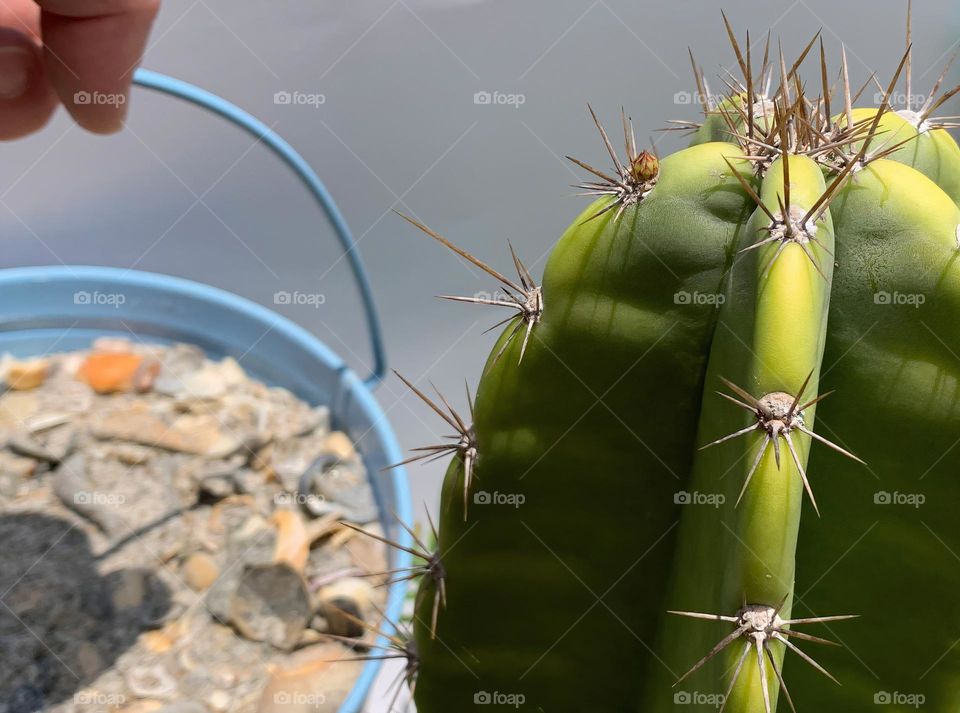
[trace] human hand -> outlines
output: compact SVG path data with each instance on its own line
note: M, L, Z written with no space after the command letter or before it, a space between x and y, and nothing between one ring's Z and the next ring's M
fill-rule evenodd
M133 72L141 58L152 23L159 9L160 0L0 0L0 139L13 139L33 132L45 125L58 104L62 104L81 127L97 133L112 133L122 126Z

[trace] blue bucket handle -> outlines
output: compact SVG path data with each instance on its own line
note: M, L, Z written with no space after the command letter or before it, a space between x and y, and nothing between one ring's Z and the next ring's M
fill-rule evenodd
M134 73L133 80L135 84L185 100L217 114L246 131L267 146L291 168L322 208L346 255L362 300L374 361L373 370L363 381L370 389L379 384L385 376L386 364L381 325L366 269L346 221L326 187L304 158L286 141L260 120L225 99L184 81L153 71L140 68Z

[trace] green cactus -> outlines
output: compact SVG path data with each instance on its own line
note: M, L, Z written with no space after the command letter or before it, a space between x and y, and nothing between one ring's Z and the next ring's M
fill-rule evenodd
M811 99L798 75L817 37L792 65L766 51L759 71L727 25L743 78L723 101L704 104L705 123L695 129L694 146L661 159L638 148L625 116L623 160L594 116L614 168L607 172L572 159L592 176L582 190L597 197L554 246L540 285L510 247L516 279L495 270L420 223L409 221L489 275L501 289L494 297L449 297L513 310L485 366L469 420L406 382L456 432L450 441L422 448L411 460L453 454L441 495L437 548L431 555L420 542L413 640L397 639L420 713L473 710L474 702L561 713L586 711L663 713L674 710L770 713L774 710L876 712L876 703L948 713L960 710L960 538L953 511L960 495L955 473L960 461L960 260L960 149L932 113L958 90L895 110L890 98L904 76L910 96L910 46L877 108L857 109L844 56L838 89L832 87L821 40L821 96ZM699 93L708 96L703 74L693 62Z

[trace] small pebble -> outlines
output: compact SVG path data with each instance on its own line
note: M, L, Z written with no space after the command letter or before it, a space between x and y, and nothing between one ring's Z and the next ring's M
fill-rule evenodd
M98 393L103 394L130 391L133 387L135 377L144 359L141 355L121 352L92 353L83 363L78 370L77 377L86 383Z
M338 431L334 431L325 438L321 446L322 452L328 454L332 455L341 461L347 461L356 457L356 451L352 442L345 433Z
M206 701L209 707L214 711L220 712L221 711L227 711L231 703L231 697L226 691L220 690L216 690L207 696Z
M50 369L50 361L42 358L23 361L14 361L8 365L6 375L6 383L12 390L32 390L43 384L47 377Z
M195 591L205 591L215 582L220 572L219 567L213 557L203 552L196 552L189 556L182 566L181 572L186 583Z
M92 352L107 353L115 353L126 354L131 352L133 348L133 344L130 339L124 337L107 336L95 338L91 346Z
M134 373L132 379L132 388L139 393L144 393L151 390L157 377L161 371L161 363L155 359L144 359Z

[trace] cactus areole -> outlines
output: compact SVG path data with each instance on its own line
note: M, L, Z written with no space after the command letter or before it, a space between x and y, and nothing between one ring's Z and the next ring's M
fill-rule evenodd
M420 713L458 713L482 704L553 713L705 711L768 713L777 710L876 713L877 705L949 713L960 710L960 465L960 151L937 112L958 90L942 92L943 74L923 105L894 106L890 98L911 73L910 43L876 108L858 107L863 90L851 84L845 53L832 69L822 39L814 38L793 63L773 54L769 37L761 62L726 23L741 76L725 78L729 94L712 100L704 73L692 62L705 119L673 124L694 134L693 146L663 158L637 148L630 120L622 117L623 152L592 114L612 166L603 169L571 158L587 175L580 188L595 199L558 240L539 283L512 249L511 270L500 272L419 223L412 222L488 275L498 296L449 298L507 309L505 326L484 369L468 418L411 385L453 432L448 442L422 448L412 459L449 455L434 549L418 541L417 595L409 642L391 629ZM799 77L819 54L817 81L808 85Z

